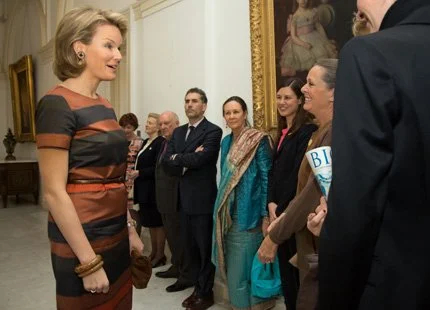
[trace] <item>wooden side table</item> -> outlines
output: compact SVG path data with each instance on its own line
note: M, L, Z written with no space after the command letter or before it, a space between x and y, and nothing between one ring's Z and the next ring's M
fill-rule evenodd
M3 199L3 204L4 208L7 208L7 195L16 195L17 201L19 200L19 195L31 193L34 197L36 205L38 203L39 193L39 175L38 162L35 160L18 160L10 161L0 160L0 193Z

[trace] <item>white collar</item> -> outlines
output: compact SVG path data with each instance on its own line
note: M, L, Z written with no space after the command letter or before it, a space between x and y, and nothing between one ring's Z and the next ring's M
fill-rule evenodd
M204 120L204 116L202 119L193 124L188 123L188 128L191 126L195 127L193 128L197 128L197 126Z

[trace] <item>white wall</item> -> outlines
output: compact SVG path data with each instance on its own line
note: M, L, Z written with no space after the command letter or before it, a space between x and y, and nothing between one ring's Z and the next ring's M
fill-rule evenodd
M140 123L144 124L148 113L172 110L179 114L182 123L186 122L183 106L184 93L190 88L196 86L206 90L209 101L206 117L224 129L221 107L226 98L233 95L238 95L244 98L252 115L252 96L249 18L249 0L167 0L162 3L161 8L168 2L169 5L157 11L154 7L145 13L143 18L135 20L135 12L132 8L149 2L128 0L50 0L39 2L44 3L45 25L40 25L41 35L36 35L34 30L43 18L30 10L19 14L17 26L21 25L19 40L13 42L14 50L4 51L3 56L19 58L25 53L32 53L35 60L35 72L36 98L38 99L58 82L52 71L53 51L51 37L55 31L58 20L66 11L73 7L87 5L119 11L129 11L131 16L130 25L129 59L130 73L130 109L139 116ZM13 128L12 114L8 76L0 71L0 137L4 136L8 127ZM35 157L34 144L18 144L17 151L18 157ZM100 86L99 93L109 98L111 88L105 83ZM0 46L5 46L5 24L0 23ZM39 1L17 0L13 3L25 3L34 7ZM3 146L0 142L0 159L5 154ZM43 41L49 43L41 47ZM6 63L2 68L8 68ZM1 63L5 60L2 56Z
M137 21L132 29L131 66L131 108L138 116L143 124L149 112L161 112L165 110L172 110L178 113L182 123L186 121L183 106L184 93L190 88L196 86L205 90L209 101L206 115L209 120L224 127L221 108L222 104L229 96L238 95L244 98L252 111L251 61L249 23L249 4L247 0L183 0Z

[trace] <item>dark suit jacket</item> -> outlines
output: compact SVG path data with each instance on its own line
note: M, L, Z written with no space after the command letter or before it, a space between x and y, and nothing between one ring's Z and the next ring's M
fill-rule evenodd
M309 140L312 134L317 128L317 126L313 124L305 124L292 134L287 134L282 143L278 151L276 145L272 168L269 174L268 202L273 202L278 204L276 212L278 216L284 211L288 204L294 197L296 192L299 168L308 145Z
M170 168L175 168L180 167L179 194L181 201L182 211L188 214L212 214L216 197L217 191L216 179L217 169L216 165L219 153L222 130L217 126L211 123L204 118L200 124L194 129L185 143L185 138L188 128L188 124L176 128L168 145L164 161ZM203 145L204 152L195 152L196 148ZM182 175L183 167L187 168L186 172ZM176 153L175 159L169 158Z
M343 48L340 58L335 95L332 150L333 154L333 180L328 203L328 214L321 234L320 245L320 309L371 309L430 309L430 244L428 240L430 213L430 6L429 0L398 0L390 9L384 18L379 32L352 40Z
M179 176L182 171L182 169L178 167L176 168L176 172L169 171L169 168L165 162L163 162L163 158L165 158L165 154L160 154L163 152L164 144L167 144L169 141L165 140L162 145L159 156L158 155L155 171L155 177L156 199L158 211L165 214L168 213L174 213L178 211L178 196Z
M137 158L136 168L139 172L139 176L135 179L134 184L134 203L145 204L149 203L154 204L156 203L155 192L155 168L157 157L160 151L162 143L165 139L161 136L158 136ZM142 148L148 142L148 138L144 142Z

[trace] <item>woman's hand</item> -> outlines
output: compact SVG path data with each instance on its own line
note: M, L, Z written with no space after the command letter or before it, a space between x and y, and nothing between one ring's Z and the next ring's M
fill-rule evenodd
M128 173L128 177L131 181L132 180L136 179L139 175L139 171L137 170L132 170Z
M307 227L315 236L319 237L323 223L326 217L327 213L327 205L326 201L324 197L320 197L320 205L316 208L315 213L312 213L308 215Z
M259 260L263 263L270 263L274 261L277 251L278 245L273 242L270 238L270 236L266 236L257 252Z
M270 202L268 205L269 215L270 219L270 223L271 223L277 218L276 214L277 204L273 202Z
M273 221L270 224L267 230L268 233L270 233L270 232L278 223L285 215L285 213L283 213Z
M144 245L142 241L136 231L133 227L129 229L129 246L130 256L133 249L137 251L138 253L142 254L144 250Z
M104 269L100 267L100 269L93 273L83 278L83 283L85 290L91 293L108 293L109 289L109 281L106 274Z

